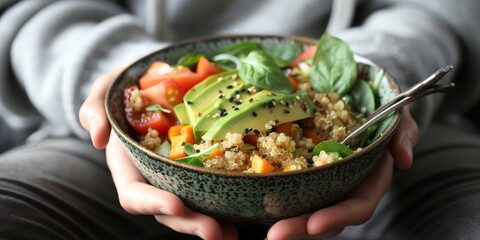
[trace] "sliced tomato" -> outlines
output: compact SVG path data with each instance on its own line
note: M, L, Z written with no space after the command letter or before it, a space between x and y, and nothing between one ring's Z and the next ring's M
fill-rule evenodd
M218 73L222 71L222 69L221 69L215 65L215 63L209 61L209 60L202 56L199 60L196 67L196 75L192 75L179 77L174 79L182 86L182 88L186 91L187 91L199 83L207 77L214 74Z
M152 64L141 78L140 77L139 84L141 89L143 90L150 87L155 85L165 80L170 79L196 77L197 74L193 72L188 68L184 66L179 66L171 67L168 63L157 61Z
M196 70L197 74L198 74L204 78L214 74L219 73L223 70L214 63L209 61L209 60L202 56L197 64L197 68Z
M155 85L143 90L143 95L154 104L160 104L164 108L171 110L173 110L173 107L178 104L183 102L183 97L186 93L179 83L173 79L167 79Z
M196 68L196 73L191 71L190 69L184 66L177 66L173 67L166 63L158 61L153 63L142 77L140 78L139 83L141 89L144 90L166 80L171 79L175 80L182 89L186 92L194 86L210 75L218 73L222 71L221 69L204 57L200 57L199 61Z
M135 110L135 108L128 106L130 99L132 91L139 88L136 86L132 86L124 90L123 101L124 99L124 106L126 118L128 122L136 132L142 135L147 135L149 127L158 131L160 135L165 135L170 127L171 126L170 122L166 116L160 111L146 112L144 108L140 111Z
M297 65L301 62L307 59L312 59L314 57L317 47L318 46L313 46L309 48L296 57L293 61L293 65Z

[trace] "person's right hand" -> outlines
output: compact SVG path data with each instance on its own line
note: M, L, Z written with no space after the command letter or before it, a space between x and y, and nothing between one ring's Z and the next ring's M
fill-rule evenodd
M104 75L95 81L89 95L80 110L79 117L82 125L90 134L93 145L98 149L102 149L106 148L106 153L107 163L113 178L122 208L132 214L154 215L156 220L160 223L169 227L178 232L199 236L204 239L237 239L238 235L234 226L229 223L220 223L210 217L191 210L185 207L181 199L169 192L164 191L149 184L137 169L131 160L130 156L117 136L110 128L106 115L104 107L104 98L107 88L124 68L122 67Z

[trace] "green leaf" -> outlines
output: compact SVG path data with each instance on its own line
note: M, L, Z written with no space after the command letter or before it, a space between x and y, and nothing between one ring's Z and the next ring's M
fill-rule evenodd
M215 144L202 151L198 153L193 154L186 157L181 158L177 159L179 161L190 164L198 166L203 166L203 162L200 159L200 157L205 156L212 154L219 145L218 143ZM187 146L187 145L188 144L184 145Z
M184 150L187 155L192 155L197 153L193 145L194 144L188 143L184 145Z
M171 113L171 111L172 110L166 109L162 107L158 104L153 105L149 106L144 110L149 111L160 111L168 113Z
M352 88L349 92L349 94L353 99L353 103L352 105L354 110L361 113L371 113L375 111L375 97L373 92L369 84L365 81L361 80L357 80Z
M353 54L348 45L340 39L333 36L328 33L324 33L317 44L317 49L311 67L311 79L313 88L318 92L322 93L325 92L336 92L342 95L346 94L355 83L356 75L356 63L354 59Z
M242 59L242 65L239 71L239 76L244 80L249 83L258 87L270 90L275 92L286 93L293 93L293 87L288 79L280 68L276 64L272 57L265 52L256 50L251 52L247 57Z
M198 158L194 158L192 159L191 159L187 162L188 164L197 166L204 167L204 165L202 161Z
M194 65L198 63L199 59L203 56L205 55L201 54L196 54L190 53L185 55L177 61L176 65L181 65L190 68L194 66Z
M267 49L267 51L272 57L280 59L286 62L290 63L299 55L303 52L303 48L299 45L294 43L287 43L289 44L284 44L276 46L272 48Z
M363 147L368 145L369 144L369 140L375 132L375 130L379 127L376 125L372 125L363 132L362 135L359 146Z
M245 42L240 42L232 44L222 51L222 53L224 53L232 55L241 58L245 57L251 52L257 50L264 50L264 47L257 42L255 41L243 41Z
M375 82L374 80L372 88L374 95L378 94L378 91L380 87L381 81L383 79L384 73L385 73L383 68L380 68L380 69L377 73L375 77Z
M336 152L340 154L340 156L344 158L349 156L353 154L355 152L352 150L347 146L343 144L334 141L328 140L320 142L314 149L313 152L314 155L318 155L322 150L328 153L332 153Z

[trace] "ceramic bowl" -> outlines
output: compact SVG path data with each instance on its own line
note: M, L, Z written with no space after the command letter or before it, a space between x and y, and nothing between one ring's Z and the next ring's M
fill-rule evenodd
M266 223L295 216L329 206L341 200L365 177L388 144L394 133L401 117L401 112L397 111L387 122L388 126L382 136L358 153L332 164L295 171L258 174L251 174L213 170L182 163L157 154L135 142L133 131L125 119L122 101L122 93L124 88L137 84L139 79L152 62L159 60L173 64L186 53L203 53L208 57L212 57L227 46L240 41L255 40L267 47L294 42L302 45L306 48L317 43L318 40L291 36L244 35L240 36L222 36L182 41L148 55L133 63L118 76L107 92L105 105L108 118L113 129L133 157L132 161L149 183L159 188L173 193L182 199L187 206L215 218L238 222L261 222ZM388 73L383 77L379 92L382 104L399 93L398 87ZM356 55L359 74L365 78L373 80L381 67L366 59Z

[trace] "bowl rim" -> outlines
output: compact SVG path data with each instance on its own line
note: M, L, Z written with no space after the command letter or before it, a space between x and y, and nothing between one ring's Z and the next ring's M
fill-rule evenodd
M231 34L227 35L219 35L200 37L186 39L170 44L162 49L156 50L136 60L121 71L109 86L105 95L104 105L107 117L111 127L115 132L119 138L123 138L128 143L154 159L190 171L227 177L244 178L260 178L283 177L307 173L313 173L345 164L356 159L356 158L368 153L378 146L396 130L403 114L403 108L396 110L393 121L380 137L373 142L356 153L339 161L319 166L292 171L265 173L260 174L239 172L211 169L204 167L196 166L171 159L165 156L158 154L142 145L137 141L131 137L118 125L111 111L110 102L115 85L122 81L124 76L130 68L142 62L146 59L152 57L160 52L183 47L190 44L201 41L205 42L226 39L242 39L265 38L273 38L289 40L301 45L312 46L317 44L318 40L312 38L299 36L287 35L253 34ZM387 71L383 72L393 90L399 94L399 86ZM380 65L366 58L354 53L356 60L359 59L377 68L378 70L383 69ZM132 153L129 157L134 157Z

